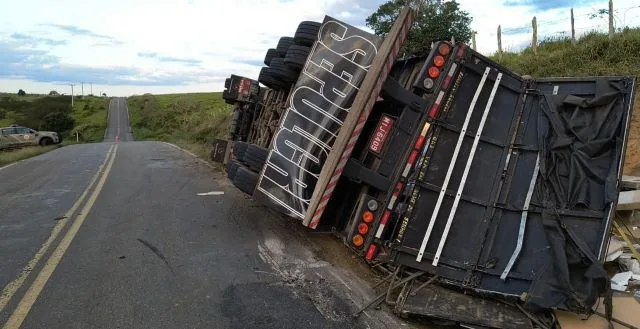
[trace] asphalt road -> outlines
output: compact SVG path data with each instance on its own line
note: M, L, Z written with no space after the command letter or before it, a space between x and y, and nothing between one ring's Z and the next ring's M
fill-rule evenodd
M158 142L132 142L125 99L113 99L109 108L109 127L105 134L105 143L66 146L40 156L0 169L0 286L4 289L0 298L0 323L3 329L30 328L283 328L388 328L400 326L400 322L385 312L368 311L357 320L349 315L375 295L358 271L330 264L326 258L351 259L349 255L328 255L314 237L290 222L253 203L210 166L169 144ZM338 241L328 241L340 247Z

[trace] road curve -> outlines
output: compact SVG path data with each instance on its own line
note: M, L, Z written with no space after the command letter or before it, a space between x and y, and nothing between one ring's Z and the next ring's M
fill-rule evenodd
M350 315L375 294L358 275L329 263L330 256L298 226L256 204L229 184L222 174L170 144L159 142L134 142L130 132L125 98L111 100L105 143L67 146L0 170L0 284L3 290L0 300L0 325L3 329L34 328L328 328L383 328L400 326L399 322L383 312L369 313L357 320ZM334 258L351 259L349 254Z

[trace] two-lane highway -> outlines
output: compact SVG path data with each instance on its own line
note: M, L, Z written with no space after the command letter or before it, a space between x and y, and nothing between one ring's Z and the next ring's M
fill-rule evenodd
M350 314L374 295L363 296L364 288L353 286L359 279L317 257L305 237L291 228L287 222L249 200L210 167L173 146L159 142L132 142L125 99L114 98L109 107L109 124L104 143L67 146L0 170L0 285L3 289L0 298L0 325L4 329L31 328L150 328L373 328L396 327L395 320L385 315L368 314L355 321Z
M125 98L112 98L109 105L108 118L108 126L105 132L104 141L107 142L115 142L116 140L123 141L133 141L134 139L131 130L129 118L129 112Z

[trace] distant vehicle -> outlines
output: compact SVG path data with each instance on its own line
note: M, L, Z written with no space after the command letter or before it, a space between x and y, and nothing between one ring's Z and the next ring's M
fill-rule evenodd
M34 145L39 145L44 146L62 143L62 139L56 132L44 131L37 131L33 129L15 125L11 125L13 126L0 128L0 149L9 148L20 147Z

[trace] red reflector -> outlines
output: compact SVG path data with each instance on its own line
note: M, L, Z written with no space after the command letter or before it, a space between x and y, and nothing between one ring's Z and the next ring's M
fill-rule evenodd
M439 104L434 104L430 110L429 115L432 119L435 118L438 112L439 108Z
M410 155L409 160L408 158L408 163L412 165L413 165L416 159L418 153L415 149Z
M404 185L402 184L404 183L399 182L396 186L393 193L393 196L398 196L400 193Z
M391 214L390 211L385 211L382 217L380 224L382 225L386 225L389 219Z
M443 56L447 56L450 52L450 48L448 44L444 43L442 43L438 48L439 53Z
M452 77L450 76L446 76L445 80L444 81L443 87L444 89L448 89Z
M436 67L430 67L428 71L429 76L434 79L438 77L440 73L440 69Z
M371 244L368 249L366 256L366 258L369 262L370 261L374 258L375 254L377 248L375 244Z
M438 67L442 67L444 65L445 61L445 60L441 55L440 57L439 55L434 57L434 65Z
M420 135L415 145L415 149L421 149L424 143L425 137L425 136Z
M362 235L366 235L368 233L369 229L368 225L364 223L362 223L358 225L358 232Z

